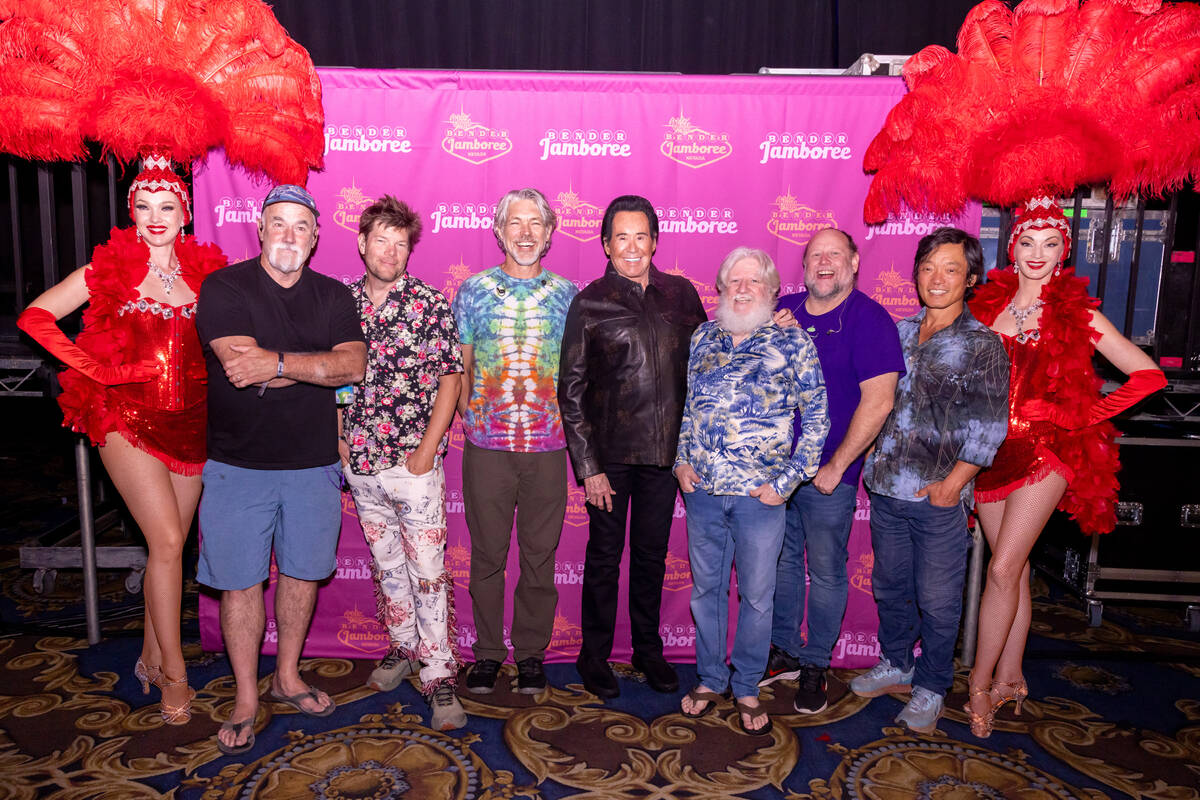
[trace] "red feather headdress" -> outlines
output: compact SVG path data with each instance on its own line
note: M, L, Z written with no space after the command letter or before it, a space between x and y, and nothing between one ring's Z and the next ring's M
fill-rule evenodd
M864 156L864 170L875 174L864 204L864 220L876 224L903 207L939 214L954 214L971 198L1011 207L1038 195L1065 196L1081 185L1107 182L1115 197L1166 192L1200 176L1200 6L1143 0L1025 0L1012 11L999 0L985 0L970 11L959 33L957 55L938 45L925 48L908 60L903 72L910 91L892 110Z
M78 160L86 155L84 142L91 139L124 163L151 153L165 153L180 164L203 158L211 148L224 147L228 161L281 183L305 184L309 169L321 167L323 156L323 114L319 81L307 52L287 35L262 0L95 0L63 3L46 0L0 0L0 150L34 160Z

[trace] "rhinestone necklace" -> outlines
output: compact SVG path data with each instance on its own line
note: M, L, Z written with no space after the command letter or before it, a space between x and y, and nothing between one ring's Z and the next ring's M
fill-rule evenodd
M1043 306L1043 301L1039 298L1027 307L1020 309L1016 307L1014 302L1009 303L1006 310L1012 315L1016 323L1017 331L1018 336L1022 334L1025 321L1033 314Z
M166 295L170 295L176 280L178 279L181 273L181 263L172 257L175 266L169 271L164 271L151 260L148 260L147 264L151 271L160 279Z

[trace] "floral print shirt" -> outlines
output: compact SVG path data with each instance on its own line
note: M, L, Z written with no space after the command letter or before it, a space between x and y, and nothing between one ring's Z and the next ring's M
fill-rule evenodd
M431 415L441 376L463 372L458 333L450 306L442 293L414 276L406 275L397 282L379 309L373 306L365 289L365 276L350 286L369 350L364 380L355 386L352 403L343 412L343 433L350 446L350 467L355 474L373 474L404 463L406 457L420 445ZM448 433L439 446L438 454L444 457L448 442Z
M988 467L1008 432L1009 361L999 336L974 318L966 306L953 323L931 335L923 344L919 340L920 326L926 310L897 323L907 370L897 384L894 406L880 433L864 471L864 482L870 491L900 500L922 502L914 493L927 485L944 480L958 461ZM971 504L973 480L961 489L961 502Z
M815 345L799 327L781 329L772 322L759 327L734 347L732 336L712 321L703 323L692 336L689 360L687 397L675 465L690 464L700 478L696 489L715 495L746 495L767 481L776 493L785 498L817 471L824 441L830 427L825 387ZM798 409L803 428L793 451L793 419Z

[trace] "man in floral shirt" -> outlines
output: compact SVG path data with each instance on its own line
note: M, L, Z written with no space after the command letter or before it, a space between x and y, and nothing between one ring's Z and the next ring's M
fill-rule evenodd
M454 692L460 657L454 644L452 578L445 568L446 535L444 457L459 390L462 361L455 319L443 294L407 272L407 261L421 234L421 218L407 205L387 195L362 212L357 246L366 266L365 276L351 286L368 346L368 360L364 382L354 387L353 402L341 414L340 452L367 542L372 551L380 620L387 629L392 646L366 684L377 691L391 691L407 676L419 672L422 693L430 700L433 729L450 730L464 726L467 718Z

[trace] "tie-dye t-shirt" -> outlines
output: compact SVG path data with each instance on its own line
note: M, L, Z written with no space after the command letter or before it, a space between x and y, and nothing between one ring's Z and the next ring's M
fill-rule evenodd
M520 279L510 276L497 266L468 278L459 289L452 305L462 344L473 348L474 380L463 425L466 438L479 448L517 452L548 452L566 447L556 393L562 336L568 307L578 288L573 283L544 269L534 278Z

